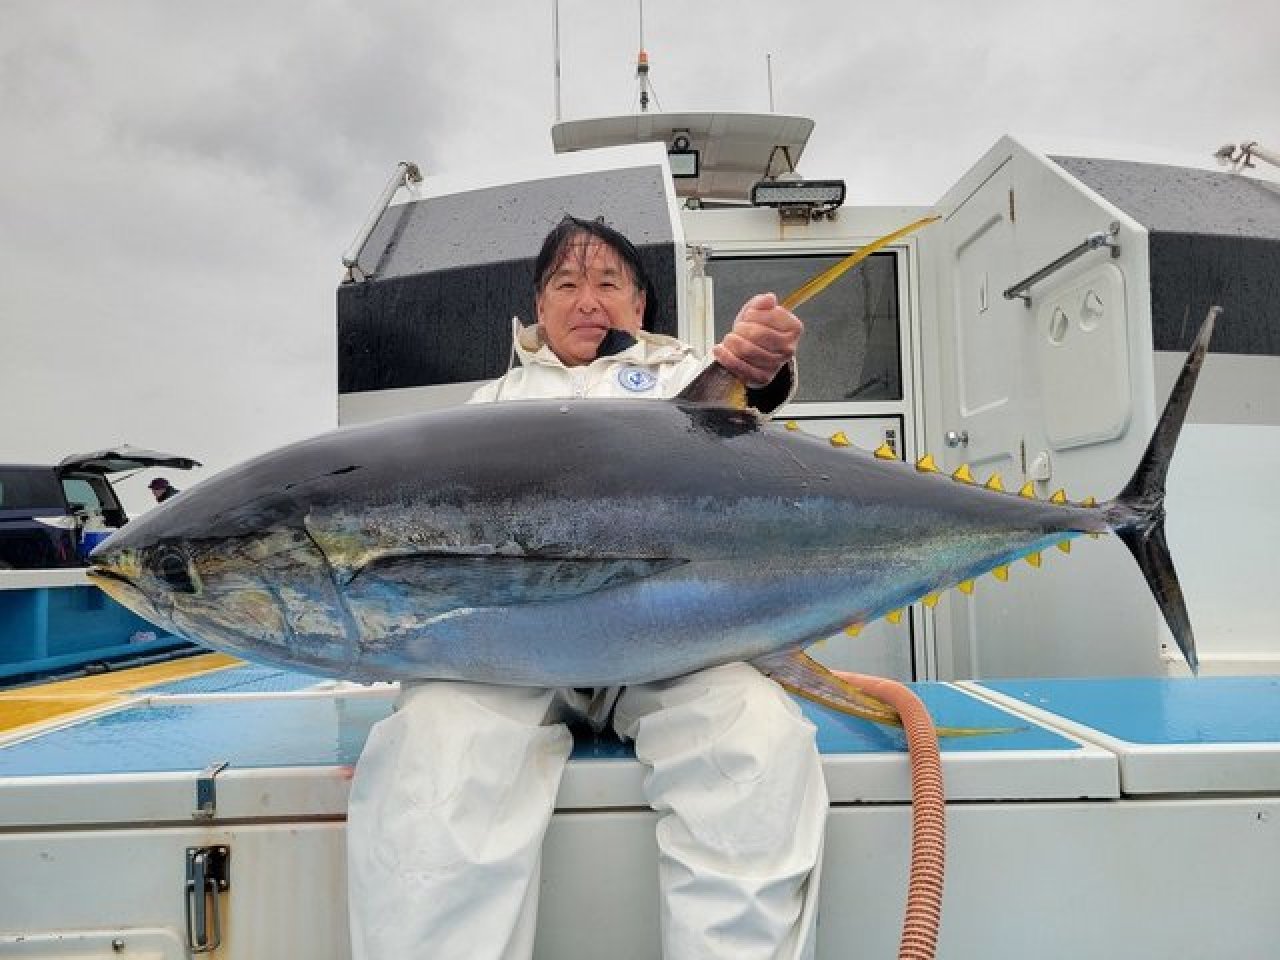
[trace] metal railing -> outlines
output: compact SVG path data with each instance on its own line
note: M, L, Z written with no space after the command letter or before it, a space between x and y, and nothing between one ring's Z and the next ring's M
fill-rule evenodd
M1005 290L1002 295L1006 299L1021 298L1027 307L1031 307L1031 297L1027 292L1031 286L1092 250L1102 247L1110 248L1112 258L1120 255L1120 247L1115 239L1119 232L1120 226L1118 222L1112 222L1107 231L1089 234L1081 243L1039 270Z
M375 227L396 193L403 186L422 182L423 178L418 166L412 162L405 161L398 164L394 173L383 190L362 227L342 258L342 262L347 271L343 282L354 282L361 279L367 279L369 274L359 269L359 259Z

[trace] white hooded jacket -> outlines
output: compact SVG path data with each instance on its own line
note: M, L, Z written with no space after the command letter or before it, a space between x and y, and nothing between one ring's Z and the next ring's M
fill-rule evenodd
M672 337L641 331L634 334L634 342L619 351L599 357L589 364L571 367L564 364L546 342L540 325L524 326L517 321L513 325L513 359L520 359L505 375L482 386L471 396L469 403L527 399L586 398L670 398L678 394L706 368L707 362L688 345ZM793 392L796 380L793 360L767 388L749 391L749 397L760 410L768 412L787 401Z

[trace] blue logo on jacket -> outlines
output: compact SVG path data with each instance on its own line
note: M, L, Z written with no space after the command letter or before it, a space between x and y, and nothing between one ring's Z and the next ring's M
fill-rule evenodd
M656 385L658 381L657 377L649 371L638 367L629 366L621 368L618 372L617 378L620 385L627 390L633 392L646 392L652 390Z

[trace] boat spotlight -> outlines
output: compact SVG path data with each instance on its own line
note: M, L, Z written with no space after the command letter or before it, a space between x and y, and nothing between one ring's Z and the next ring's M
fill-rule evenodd
M783 219L800 219L809 220L831 215L845 202L846 186L844 180L806 180L783 177L761 180L754 185L751 192L751 202L753 206L777 208Z

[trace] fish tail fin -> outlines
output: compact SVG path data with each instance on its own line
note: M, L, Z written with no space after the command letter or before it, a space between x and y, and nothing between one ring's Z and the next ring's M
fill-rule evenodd
M1145 453L1128 484L1106 508L1108 523L1129 549L1143 574L1178 645L1193 673L1199 669L1193 632L1181 589L1164 533L1165 510L1164 505L1166 478L1180 431L1185 419L1220 308L1215 306L1209 310L1157 424Z

